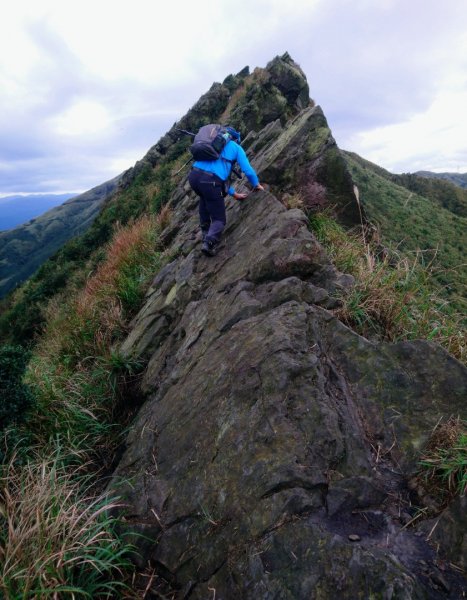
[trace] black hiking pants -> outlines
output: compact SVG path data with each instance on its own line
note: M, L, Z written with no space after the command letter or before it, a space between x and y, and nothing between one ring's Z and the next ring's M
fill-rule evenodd
M199 212L200 226L205 240L214 245L219 242L226 223L225 196L225 183L218 177L214 174L206 172L196 168L193 168L189 175L188 180L192 188L199 197Z

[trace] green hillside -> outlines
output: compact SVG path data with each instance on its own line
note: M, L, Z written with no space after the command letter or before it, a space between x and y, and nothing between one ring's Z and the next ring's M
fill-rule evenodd
M452 212L458 216L467 217L467 190L460 187L450 181L436 178L428 178L409 173L405 173L398 175L391 175L391 180L398 184L403 186L416 193L436 202L442 207Z
M0 298L29 277L52 255L70 239L86 231L99 213L104 202L116 190L120 175L49 210L40 216L10 230L0 232Z
M446 180L462 188L467 189L467 173L458 173L448 172L438 173L427 171L419 171L414 174L422 178L439 179Z
M413 176L396 176L353 153L343 152L353 178L359 189L361 202L368 220L378 228L383 244L389 246L393 250L413 257L417 256L420 263L431 270L435 287L440 295L455 309L464 310L467 306L466 301L467 271L465 263L465 248L467 225L465 214L465 199L453 193L451 199L446 199L446 191L453 186L443 181L438 182L442 186L432 188L429 184L425 186L424 180Z

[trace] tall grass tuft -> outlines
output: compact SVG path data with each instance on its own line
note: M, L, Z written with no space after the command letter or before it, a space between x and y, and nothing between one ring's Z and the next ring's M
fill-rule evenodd
M125 586L121 582L121 573L130 569L129 553L133 549L115 534L116 520L110 514L117 505L114 501L87 493L83 489L82 481L78 481L65 469L56 455L53 459L30 462L18 469L14 460L4 467L1 479L0 506L0 592L5 600L72 598L107 599L119 597Z
M465 360L465 332L462 326L460 316L449 310L445 302L434 294L429 283L430 269L422 264L419 259L411 261L407 258L379 257L366 242L361 232L354 234L345 231L335 220L325 213L318 213L310 216L310 225L316 236L326 248L333 262L339 270L352 274L355 278L355 285L342 296L342 306L336 311L339 318L362 335L390 341L397 341L403 339L427 339L436 341L445 347L448 351L461 360Z
M426 446L420 461L421 471L430 488L430 492L443 500L445 505L456 494L462 495L466 493L467 485L467 422L452 417L446 421L438 424L433 431L429 441Z
M36 398L34 437L37 445L44 447L59 434L62 440L67 439L71 452L86 448L101 460L115 429L116 413L119 409L120 393L119 382L125 382L125 368L130 378L138 366L118 359L115 347L127 332L129 320L140 306L150 280L162 263L162 255L156 244L161 225L157 218L145 216L128 226L118 228L105 250L106 255L93 274L89 276L83 289L51 301L47 310L47 326L35 349L27 370L26 379Z

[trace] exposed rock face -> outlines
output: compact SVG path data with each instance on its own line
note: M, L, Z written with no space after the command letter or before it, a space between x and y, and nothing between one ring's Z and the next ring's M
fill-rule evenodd
M329 310L337 304L332 294L352 281L336 271L307 226L307 218L300 209L287 210L272 193L254 193L243 203L228 200L228 221L223 244L214 259L200 256L197 232L196 198L183 183L171 198L175 213L163 241L177 257L158 274L122 351L148 361L141 388L147 398L128 437L125 450L110 487L126 498L128 528L145 536L135 538L142 566L149 560L184 598L260 599L359 598L457 598L462 585L458 575L447 568L443 574L435 567L436 554L424 539L403 528L395 509L404 470L409 470L416 451L441 414L462 413L467 379L465 368L439 348L427 342L372 344L342 325ZM262 180L271 182L275 193L297 190L326 160L326 149L335 147L319 106L303 106L302 89L297 85L291 97L297 112L286 124L277 119L250 133L250 152ZM344 176L327 186L339 192L343 216L350 221L357 213Z

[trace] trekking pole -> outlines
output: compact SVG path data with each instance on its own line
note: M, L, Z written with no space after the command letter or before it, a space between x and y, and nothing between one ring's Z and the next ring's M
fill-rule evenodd
M175 131L194 137L195 137L196 134L193 133L183 129L176 128ZM187 162L183 164L183 165L177 172L173 174L175 176L179 174L190 162L192 159L192 157L190 157Z
M175 131L177 131L184 134L194 137L195 137L196 134L193 133L186 130L176 128Z
M185 164L184 162L184 164L177 172L173 174L175 176L179 174L192 160L192 158L191 156Z

